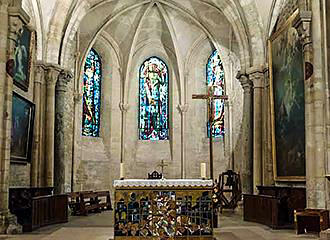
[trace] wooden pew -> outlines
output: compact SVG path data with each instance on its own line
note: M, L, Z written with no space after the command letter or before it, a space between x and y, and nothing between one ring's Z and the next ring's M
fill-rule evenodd
M53 224L63 223L68 222L68 211L67 207L68 203L68 198L66 194L56 195L41 196L32 198L31 220L31 225L26 225L25 230L32 231L41 227Z
M283 228L294 228L294 211L297 210L304 209L306 206L306 188L290 187L268 186L257 186L259 191L259 195L248 194L244 194L243 200L244 210L244 220L256 222L270 226L274 229Z
M100 212L100 209L97 197L99 196L94 192L81 192L80 195L80 208L81 214L87 216L90 211Z
M244 221L250 221L255 222L269 226L274 229L279 225L279 220L278 216L279 208L279 201L276 197L272 196L262 195L244 194L243 203Z
M68 221L68 213L67 209L68 203L68 199L67 195L52 195L53 189L49 187L41 188L28 187L26 188L9 188L9 207L11 213L17 216L18 223L22 225L24 232L28 232L36 229L43 226L59 223L66 222Z
M72 193L68 193L68 204L70 208L72 211L72 215L78 215L80 211L80 193L78 192L70 192Z
M108 191L97 191L99 192L95 192L97 196L97 200L100 210L105 210L103 209L109 210L113 210L111 205L110 192Z

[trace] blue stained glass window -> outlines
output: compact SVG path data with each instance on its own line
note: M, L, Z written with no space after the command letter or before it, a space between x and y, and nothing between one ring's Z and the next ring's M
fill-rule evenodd
M82 129L82 135L84 136L99 137L100 119L100 113L101 81L102 75L101 64L101 60L99 56L95 50L91 49L87 57L84 68L83 87L83 106Z
M141 65L139 73L139 140L165 140L169 138L169 127L168 112L169 96L168 94L169 90L169 84L168 69L165 63L160 59L156 57L152 57L148 59Z
M213 88L213 92L215 96L220 96L225 94L224 76L224 71L223 64L220 58L219 54L216 49L211 55L208 61L207 66L207 85L209 90ZM225 131L224 130L224 117L225 113L224 108L225 107L224 100L220 99L215 99L213 102L213 107L212 111L213 111L214 120L213 125L211 130L212 132L212 137L220 137L224 136ZM208 133L208 137L210 137L210 120L207 124Z

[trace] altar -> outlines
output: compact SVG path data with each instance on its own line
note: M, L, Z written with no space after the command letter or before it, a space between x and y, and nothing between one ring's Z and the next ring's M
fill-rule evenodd
M199 239L208 240L213 239L213 215L212 198L213 180L187 179L160 179L154 180L128 179L126 180L114 180L115 194L115 229L114 231L115 239Z

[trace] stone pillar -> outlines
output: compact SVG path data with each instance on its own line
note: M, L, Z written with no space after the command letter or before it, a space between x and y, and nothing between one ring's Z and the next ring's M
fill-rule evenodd
M31 186L36 187L40 186L41 183L39 182L40 176L39 177L40 171L40 163L42 160L42 153L41 148L42 144L41 140L42 130L41 111L42 101L42 86L44 83L44 71L45 67L42 63L38 63L35 68L34 91L34 99L35 109L34 126L33 149L31 167Z
M4 157L5 145L5 135L4 126L5 122L4 120L7 114L5 107L5 87L7 78L6 71L7 54L8 24L8 2L6 1L0 0L0 56L0 90L1 88L0 97L0 159L0 233L4 233L7 227L7 223L6 219L9 213L8 208L8 200L9 164Z
M252 132L253 126L253 111L252 107L253 107L252 103L253 85L252 81L248 79L247 75L238 72L236 78L239 79L243 89L244 98L243 107L242 132L242 140L241 144L242 152L242 162L241 175L242 189L243 193L251 194L253 191L253 130Z
M122 114L122 118L121 135L121 156L120 163L124 163L125 159L125 138L126 120L126 116L127 112L129 109L129 105L122 102L120 102L119 105L120 110ZM127 167L129 166L125 166L126 168L124 172L127 173Z
M0 78L0 233L18 233L22 231L22 227L17 224L17 220L15 216L10 214L8 209L9 191L10 158L12 113L12 102L13 80L6 72L6 64L9 59L8 56L12 57L14 56L15 46L14 41L17 37L23 25L29 23L29 18L25 12L21 9L21 0L12 1L6 0L0 0Z
M262 129L263 147L263 151L262 155L263 161L263 184L267 186L272 185L274 185L275 182L274 177L273 160L272 155L272 136L271 119L270 96L270 87L269 70L267 67L264 71L264 83L263 102L263 106L266 106L263 110L263 125Z
M312 24L312 12L308 11L301 11L294 23L294 26L297 30L303 45L304 57L305 87L305 120L306 142L306 182L307 204L307 208L326 208L326 187L325 170L326 162L325 143L325 117L324 113L325 93L325 85L322 71L317 70L325 65L320 64L318 59L314 62L314 54L322 54L320 43L318 36L322 34L318 24L313 22L313 33L317 36L315 40L315 45L313 46L311 32ZM318 14L318 9L316 9L315 14ZM319 19L318 15L315 19Z
M72 162L67 162L68 158L65 158L66 149L67 145L65 143L65 136L69 136L69 132L65 132L65 115L68 110L67 103L66 94L68 90L68 83L73 79L73 74L69 71L62 70L58 78L56 85L55 111L55 130L54 163L54 181L55 193L59 193L58 194L67 192L72 187L67 184L72 181L69 175L68 177L68 173L71 173L71 169L69 169Z
M262 121L262 99L264 83L264 73L262 67L258 68L251 68L248 70L249 80L253 82L253 192L257 194L257 188L255 187L263 184L262 179Z
M181 116L181 178L184 179L186 178L186 173L185 153L186 149L185 138L185 124L186 126L185 119L185 115L188 110L189 106L188 104L181 104L183 105L178 105L178 109Z
M57 80L61 70L58 66L50 65L47 66L45 79L46 79L46 108L45 131L45 158L44 156L45 162L45 185L49 187L54 187L54 141L55 135L54 137L55 123L55 88Z

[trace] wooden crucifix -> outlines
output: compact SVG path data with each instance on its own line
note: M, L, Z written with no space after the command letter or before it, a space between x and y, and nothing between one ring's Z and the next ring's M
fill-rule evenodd
M213 178L213 135L212 128L213 130L214 121L215 115L214 117L214 112L213 108L214 100L219 99L228 100L228 96L224 95L214 95L214 87L212 86L208 88L208 94L194 94L192 95L192 99L203 99L207 100L208 112L208 116L210 128L209 146L210 158L210 176L212 180Z

